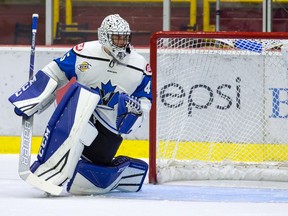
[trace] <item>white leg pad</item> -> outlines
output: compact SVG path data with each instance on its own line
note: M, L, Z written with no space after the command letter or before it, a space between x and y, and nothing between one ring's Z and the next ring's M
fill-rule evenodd
M76 89L70 98L66 99L66 103L61 107L60 103L55 111L49 122L38 154L37 159L31 167L31 171L39 177L56 185L62 185L67 179L72 177L76 166L84 148L84 145L90 145L97 135L98 134L96 128L88 123L91 116L99 100L99 95L87 89L82 87L78 83ZM90 131L92 134L87 135ZM59 106L60 112L58 109Z

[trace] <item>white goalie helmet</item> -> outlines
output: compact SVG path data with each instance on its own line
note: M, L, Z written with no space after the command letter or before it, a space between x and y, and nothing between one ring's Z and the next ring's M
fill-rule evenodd
M129 53L130 53L131 31L128 22L122 18L121 18L119 14L114 14L108 16L103 20L101 25L98 29L98 39L100 43L101 44L108 49L113 56L118 60L123 60L124 57Z

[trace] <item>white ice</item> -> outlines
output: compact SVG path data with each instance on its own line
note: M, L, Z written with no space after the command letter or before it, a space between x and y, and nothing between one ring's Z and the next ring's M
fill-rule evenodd
M123 216L204 216L288 216L288 183L284 182L251 182L207 181L185 182L161 185L154 185L148 184L146 180L141 191L137 193L125 193L115 192L105 195L83 196L73 196L63 191L60 197L48 197L42 192L32 187L18 177L18 155L0 155L0 215L3 216L61 216L79 216Z

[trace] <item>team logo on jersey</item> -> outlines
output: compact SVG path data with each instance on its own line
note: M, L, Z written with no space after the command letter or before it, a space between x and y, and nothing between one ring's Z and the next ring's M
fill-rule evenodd
M152 74L152 72L151 68L149 64L147 64L145 69L146 69L147 74L150 75Z
M84 43L83 43L76 45L75 49L77 50L75 51L79 51L79 52L83 50L84 46Z
M106 84L102 83L101 84L101 89L98 88L94 89L100 93L100 100L97 107L105 109L114 110L114 106L118 103L119 92L115 92L116 86L114 86L112 85L110 79Z
M83 62L76 67L82 72L85 72L86 70L91 68L92 67L91 64L90 65L89 63L85 61Z

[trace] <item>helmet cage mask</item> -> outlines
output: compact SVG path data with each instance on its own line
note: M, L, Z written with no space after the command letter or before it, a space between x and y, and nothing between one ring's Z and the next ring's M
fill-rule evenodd
M99 29L98 30L98 37L100 44L101 44L118 60L122 60L129 52L130 54L131 33L130 28L128 23L117 14L113 15L111 15L105 18L102 23Z

